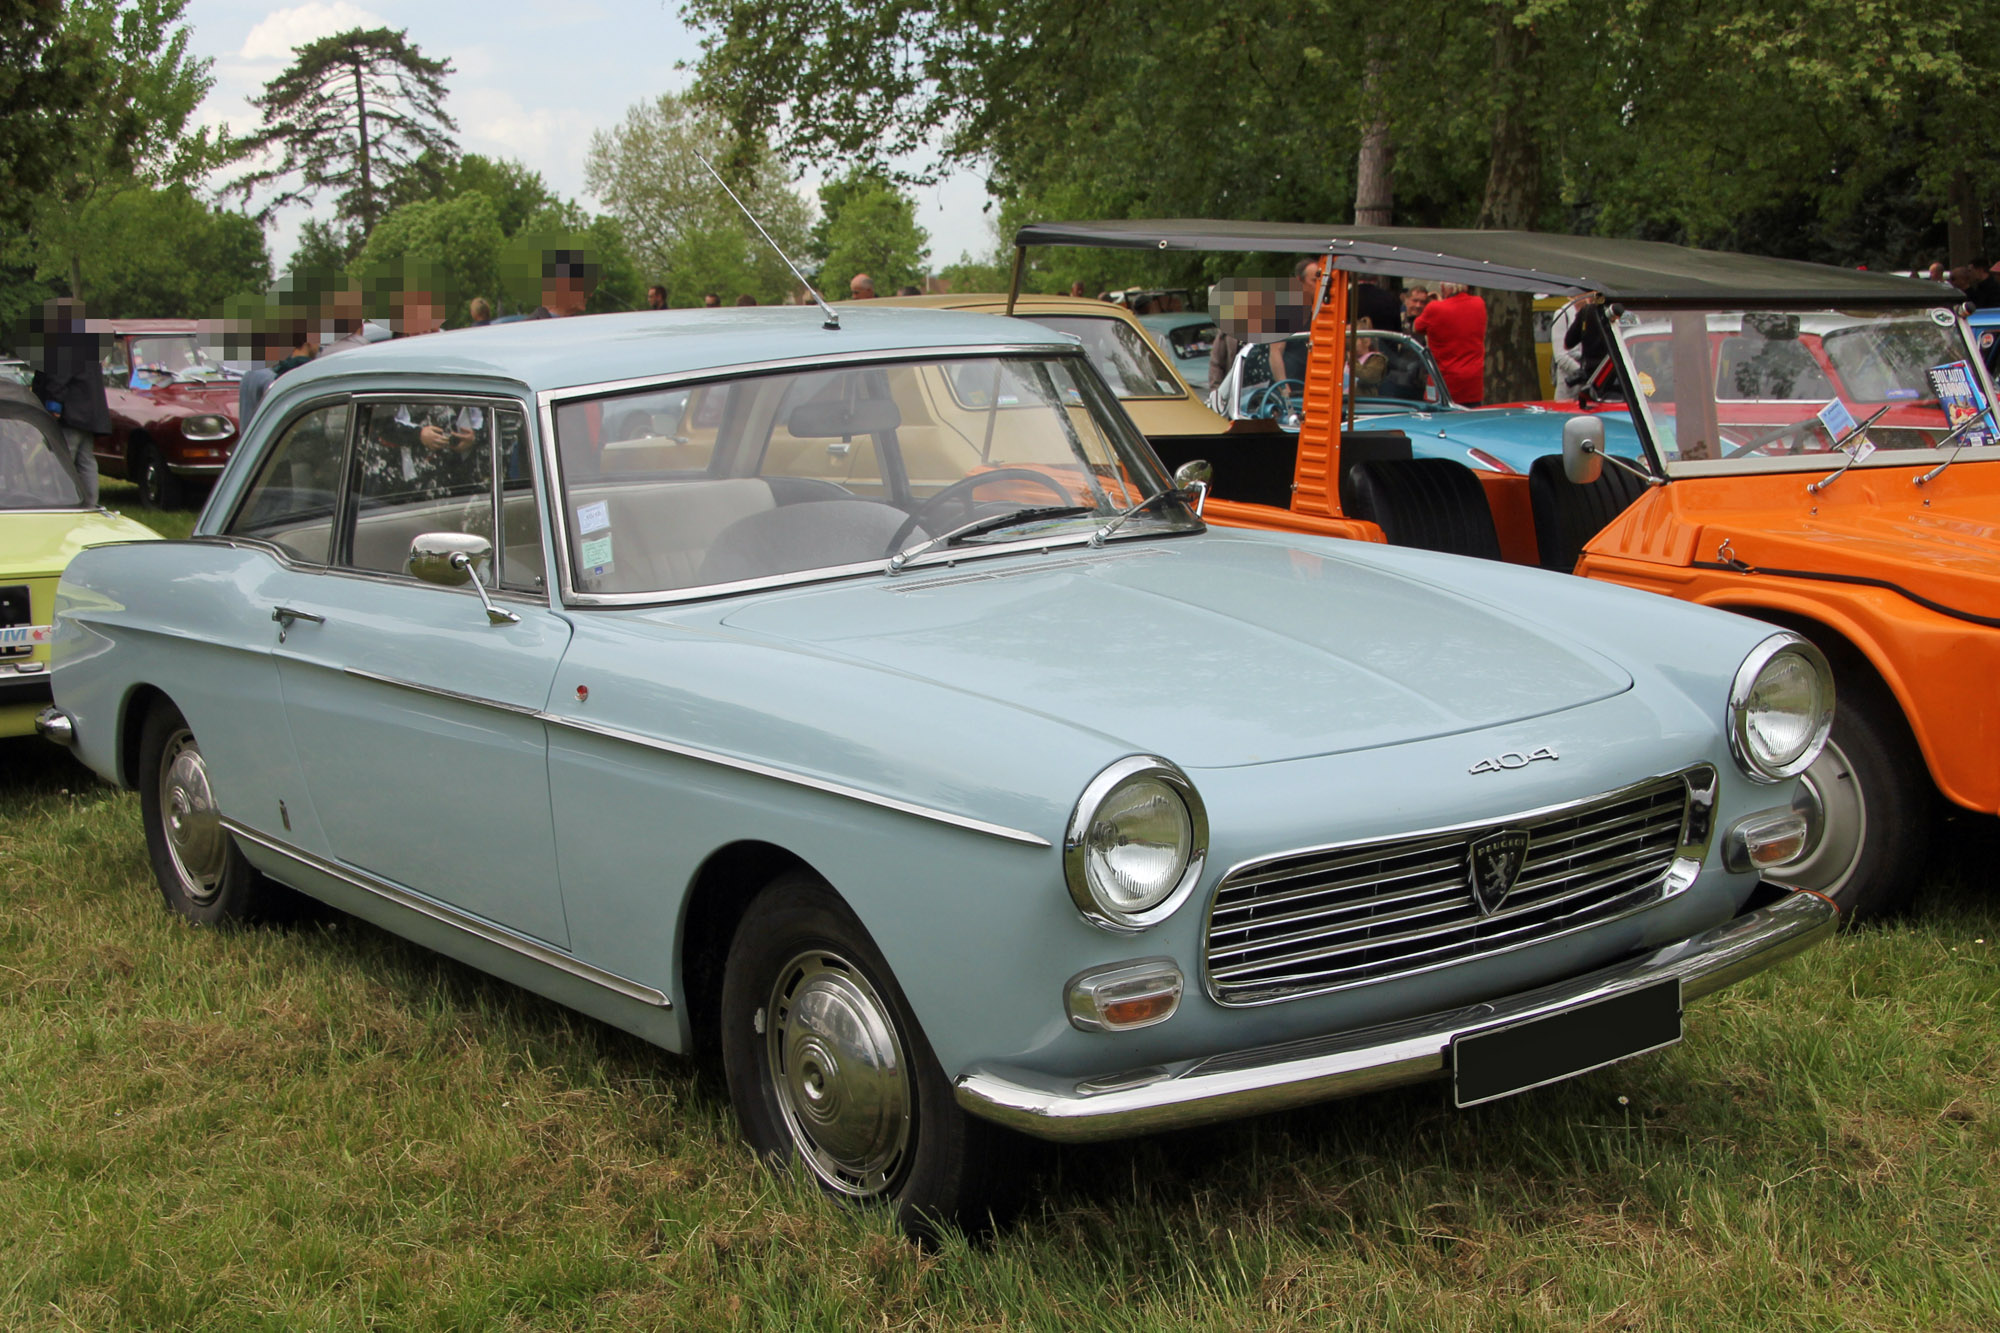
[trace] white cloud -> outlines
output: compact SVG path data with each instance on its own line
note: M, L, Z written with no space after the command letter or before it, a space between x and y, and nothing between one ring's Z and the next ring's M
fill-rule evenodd
M379 15L343 0L327 3L312 0L305 4L271 13L249 31L240 52L241 58L251 61L274 60L288 65L294 48L319 38L354 28L377 28L389 25Z
M516 159L538 172L561 194L576 195L581 193L583 164L592 130L597 127L596 116L578 108L561 106L526 107L511 91L500 87L454 89L453 111L460 128L460 147L492 157Z

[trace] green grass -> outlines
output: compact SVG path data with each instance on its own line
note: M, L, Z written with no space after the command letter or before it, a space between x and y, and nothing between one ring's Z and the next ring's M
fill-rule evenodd
M1994 823L1958 820L1942 867L1909 922L1853 934L1690 1009L1687 1042L1662 1054L1462 1114L1429 1086L1152 1140L1035 1153L1028 1211L991 1243L920 1252L896 1239L882 1216L849 1214L760 1169L737 1140L718 1077L338 914L288 928L201 932L166 914L148 871L135 798L103 788L58 750L21 740L0 748L0 1329L997 1329L1888 1330L2000 1329L2000 904Z
M190 535L197 516L197 510L159 510L140 504L138 488L131 483L107 477L100 480L100 504L147 525L167 537L182 538Z

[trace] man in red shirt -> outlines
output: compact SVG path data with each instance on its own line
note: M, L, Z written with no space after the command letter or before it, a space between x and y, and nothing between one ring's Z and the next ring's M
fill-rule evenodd
M1476 406L1483 403L1483 374L1487 311L1483 300L1461 284L1441 283L1439 296L1427 304L1417 316L1412 329L1425 340L1443 376L1449 396L1459 405Z

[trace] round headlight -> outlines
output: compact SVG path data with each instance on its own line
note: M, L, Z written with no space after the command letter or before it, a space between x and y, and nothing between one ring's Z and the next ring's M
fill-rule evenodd
M1203 804L1184 774L1167 762L1151 756L1135 756L1115 762L1088 784L1072 815L1064 843L1065 875L1073 901L1086 918L1108 929L1129 931L1151 926L1171 913L1198 881L1206 852L1207 822Z
M182 423L182 436L188 440L204 442L229 438L234 432L234 425L224 416L217 414L202 414L188 417Z
M1764 640L1746 658L1737 673L1730 694L1730 741L1736 759L1753 780L1778 782L1803 772L1817 757L1831 728L1834 696L1831 672L1820 650L1798 636L1784 632Z

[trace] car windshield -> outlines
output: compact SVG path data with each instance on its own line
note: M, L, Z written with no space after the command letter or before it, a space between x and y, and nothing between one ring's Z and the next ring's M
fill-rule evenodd
M1212 320L1198 323L1177 325L1166 330L1165 335L1169 349L1176 358L1187 360L1207 360L1218 332L1218 327Z
M1093 366L1120 399L1171 397L1185 396L1185 388L1138 327L1112 316L1022 314L1023 318L1051 329L1078 337Z
M154 379L203 380L221 378L223 371L193 334L151 334L133 336L130 341L130 362L134 376L149 375Z
M1363 331L1355 335L1346 382L1358 412L1374 413L1449 406L1449 401L1425 351L1414 339L1399 334ZM1287 429L1297 429L1301 382L1309 334L1299 332L1277 343L1249 343L1238 354L1229 415L1239 419L1274 419ZM1283 346L1284 375L1273 375L1273 348Z
M76 477L59 453L61 443L54 421L32 409L17 409L7 404L0 404L0 510L67 508L83 507Z
M554 412L572 587L581 594L661 594L806 575L881 570L900 552L928 562L1027 541L1047 545L1086 541L1113 516L1147 499L1156 501L1116 528L1115 539L1199 529L1200 521L1169 490L1157 461L1085 362L1072 354L919 360L743 376L566 400Z
M1952 442L2000 458L2000 427L1990 414L1990 386L1955 316L1946 310L1777 312L1736 309L1648 312L1616 330L1647 418L1671 471L1688 475L1745 471L1811 470L1846 463L1884 465L1918 461L1912 451L1929 450L1961 423L1974 423Z

